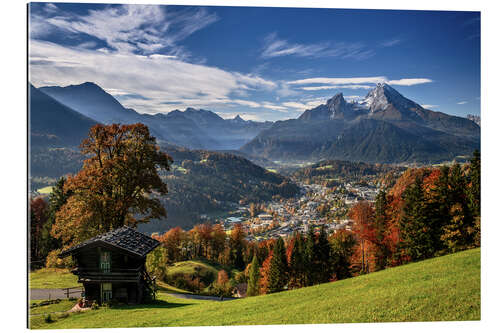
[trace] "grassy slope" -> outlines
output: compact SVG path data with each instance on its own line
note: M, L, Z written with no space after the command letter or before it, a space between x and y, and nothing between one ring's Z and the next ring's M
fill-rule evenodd
M67 269L43 268L29 273L29 277L30 281L29 288L63 288L79 286L80 284L76 281L78 280L77 276L73 274Z
M223 269L230 275L236 275L239 271L235 269L232 269L226 266L223 266L217 263L212 262L205 260L199 259L197 260L193 260L178 262L172 266L168 267L167 272L168 275L179 274L195 274L195 267L199 267L201 275L202 274L210 272L216 278L219 271Z
M480 320L480 248L447 256L394 268L346 280L285 292L226 302L200 301L174 298L162 293L156 304L115 308L103 308L85 313L75 314L51 324L39 323L32 323L32 328L80 328L103 327L162 326L192 326L215 325L328 323L353 322L420 321L451 320Z

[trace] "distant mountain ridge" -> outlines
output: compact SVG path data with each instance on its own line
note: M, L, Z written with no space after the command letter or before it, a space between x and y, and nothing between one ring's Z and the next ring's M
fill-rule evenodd
M386 84L378 84L375 88L368 93L364 99L358 102L347 102L341 93L335 95L324 104L306 111L297 119L275 122L271 128L262 132L253 140L240 149L245 153L275 160L291 161L333 159L338 159L355 161L392 163L397 162L435 162L450 159L458 155L467 154L480 147L480 128L474 122L467 119L429 110L406 98L393 88Z
M96 121L87 117L54 99L30 84L29 85L29 119L31 146L78 146L83 138L87 136L89 129L97 123Z
M153 135L165 142L193 149L201 149L218 150L237 149L252 139L262 130L270 127L273 122L265 122L245 121L241 117L233 119L224 119L212 111L200 109L188 108L184 111L175 110L165 114L141 114L132 109L126 108L110 94L94 83L88 82L78 85L70 85L65 87L53 86L42 87L38 89L68 107L88 117L104 124L117 123L123 123L127 124L141 122L148 126Z

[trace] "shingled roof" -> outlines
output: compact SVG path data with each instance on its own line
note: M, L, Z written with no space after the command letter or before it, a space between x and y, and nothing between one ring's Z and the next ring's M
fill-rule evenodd
M160 242L127 226L124 226L85 241L62 252L59 256L64 257L69 255L85 247L98 242L102 242L139 256L143 257L156 248L160 243Z

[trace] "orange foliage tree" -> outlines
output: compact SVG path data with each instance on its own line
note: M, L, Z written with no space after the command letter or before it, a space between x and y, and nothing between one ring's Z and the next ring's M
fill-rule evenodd
M88 238L124 225L134 226L139 223L147 222L151 219L166 216L166 212L159 199L153 197L153 194L163 195L167 193L167 185L163 182L158 173L158 169L170 170L172 158L159 150L154 137L150 136L149 129L144 124L122 125L115 124L107 126L99 124L90 129L88 138L84 139L80 147L82 154L89 157L84 163L83 167L75 176L69 176L63 190L73 193L56 215L56 220L52 229L53 236L62 240L64 245L71 245Z
M354 205L349 212L350 218L354 221L353 230L359 242L356 252L357 256L356 260L360 260L361 267L360 269L363 274L370 270L369 263L374 261L375 241L376 237L374 225L374 212L373 205L366 201L361 201Z

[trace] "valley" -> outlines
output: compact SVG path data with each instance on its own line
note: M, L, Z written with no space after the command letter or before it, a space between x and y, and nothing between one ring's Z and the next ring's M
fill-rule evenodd
M160 199L168 212L168 218L141 225L140 230L147 233L162 232L178 225L188 229L202 222L223 223L229 229L234 221L242 222L255 239L272 237L325 224L327 214L332 229L345 224L347 208L353 203L364 198L365 187L371 191L370 200L384 184L374 182L375 178L393 172L392 180L407 167L450 162L457 159L466 160L472 149L479 146L479 128L473 121L430 111L405 98L388 85L378 85L360 102L346 102L342 94L337 94L325 104L303 112L297 119L273 122L246 121L238 115L233 119L223 119L212 111L188 108L184 111L175 110L167 114L142 114L122 106L116 99L94 83L86 83L62 87L31 87L31 148L30 152L31 190L35 191L53 186L59 177L78 172L86 156L80 155L78 146L89 127L98 122L145 123L156 137L162 150L171 155L174 160L172 170L162 175L169 188L169 194ZM262 205L272 218L249 216L250 204ZM327 211L318 216L317 207L328 202L333 203L322 209Z

